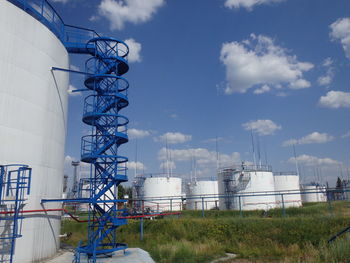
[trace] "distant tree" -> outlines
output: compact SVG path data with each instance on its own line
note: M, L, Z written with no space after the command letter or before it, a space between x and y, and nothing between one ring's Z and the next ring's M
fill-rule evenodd
M121 185L118 185L118 199L123 199L126 192L125 188Z
M342 181L339 177L337 178L336 187L337 189L341 189L343 184L342 185Z

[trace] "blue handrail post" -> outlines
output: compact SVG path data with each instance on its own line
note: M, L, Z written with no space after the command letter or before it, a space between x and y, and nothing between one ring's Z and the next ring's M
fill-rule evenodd
M282 207L282 216L285 217L286 216L286 212L284 199L284 195L282 194L281 193Z

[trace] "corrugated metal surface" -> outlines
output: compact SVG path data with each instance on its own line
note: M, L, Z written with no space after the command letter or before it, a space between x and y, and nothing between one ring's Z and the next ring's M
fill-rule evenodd
M39 202L43 198L62 198L62 193L65 136L66 132L68 74L60 72L50 72L52 67L68 68L69 64L66 49L53 33L37 20L7 1L0 1L0 84L0 163L22 163L30 165L33 169L32 191L24 209L43 209ZM23 223L23 237L16 241L15 262L20 263L34 262L51 256L56 252L59 246L60 217L58 213L51 213L50 216L42 215L35 215L25 219ZM43 208L57 208L62 204L46 204Z
M303 204L302 203L300 192L300 188L299 175L295 175L291 174L290 175L284 174L286 175L276 175L274 176L275 186L275 190L279 193L283 194L284 207L286 208L291 207L299 207ZM276 195L276 200L278 208L283 206L282 201L282 196L280 195Z
M202 202L203 200L205 210L209 210L217 207L218 206L218 202L219 200L217 196L218 194L218 181L194 181L196 182L192 182L187 185L187 189L186 198L187 196L186 205L186 209L191 210L201 210L202 208ZM205 197L204 199L200 198L201 196ZM213 195L213 197L209 196Z
M182 182L182 178L169 177L171 178L163 177L146 177L143 187L144 195L144 200L151 199L155 199L152 201L148 201L144 203L145 208L149 208L153 211L168 211L172 210L173 211L182 210L182 204L180 199L178 198L182 196L182 188L181 186ZM176 197L178 199L170 201L171 197ZM156 200L160 198L164 198L164 200Z

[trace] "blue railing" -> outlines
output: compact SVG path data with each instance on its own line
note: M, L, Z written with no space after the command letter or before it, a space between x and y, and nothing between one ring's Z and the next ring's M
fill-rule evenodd
M86 43L91 39L99 36L94 30L68 25L66 25L61 17L48 0L6 0L20 8L35 18L42 23L60 39L63 44L69 49L74 42L74 46L77 47L77 43L81 43L81 48L86 48Z

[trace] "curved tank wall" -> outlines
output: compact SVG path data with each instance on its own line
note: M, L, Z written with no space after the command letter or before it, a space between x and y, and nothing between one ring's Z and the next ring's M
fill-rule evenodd
M218 181L195 181L193 182L192 182L187 185L186 200L186 209L191 210L202 210L202 206L205 210L215 209L214 208L218 207L218 202L219 200L217 196L218 194ZM203 199L199 197L203 196L207 198ZM214 195L211 198L210 195ZM203 204L205 205L202 205L202 200Z
M275 191L273 173L269 171L250 170L250 171L245 170L226 169L218 173L219 185L219 193L220 197L219 202L219 206L220 210L226 210L230 209L237 210L267 210L276 207L276 200L275 195L268 195Z
M182 210L182 202L180 198L178 198L182 196L182 179L173 177L149 177L145 179L143 186L143 199L153 199L155 200L144 201L144 208L153 211L160 211L158 212L167 211L175 211ZM177 197L173 199L175 200L170 200L172 197ZM165 200L158 200L163 199Z
M276 199L277 207L283 207L283 205L282 201L284 202L284 206L285 208L292 207L298 207L302 206L302 202L301 198L300 189L299 175L295 174L281 173L275 173L274 176L275 189L277 196L276 194ZM282 195L278 195L277 193L279 193L283 194L283 201L282 199Z
M57 203L40 205L40 200L44 198L61 198L62 194L65 135L66 131L68 74L61 72L51 72L52 67L68 68L69 64L68 55L65 48L52 32L37 20L7 1L0 1L0 84L0 164L21 163L26 164L33 168L31 191L25 206L24 210L60 208L61 204ZM14 263L36 262L54 255L59 247L60 221L60 213L56 212L47 216L42 213L26 217L23 222L22 237L16 240Z
M302 192L301 196L302 198L302 202L306 203L313 202L326 202L327 200L326 189L324 186L312 185L303 185L301 186Z

